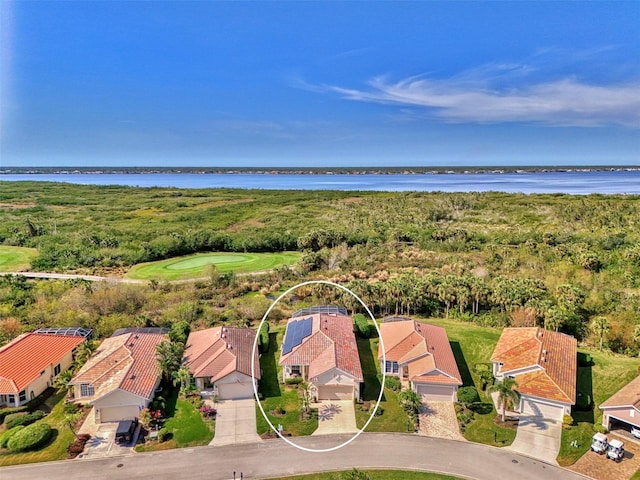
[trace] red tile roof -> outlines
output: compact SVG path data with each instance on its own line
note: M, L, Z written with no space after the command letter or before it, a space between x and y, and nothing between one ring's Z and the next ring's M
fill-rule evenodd
M235 371L251 376L251 360L254 341L257 332L253 329L228 327L215 327L209 329L193 332L189 336L184 354L183 361L188 367L194 377L209 377L214 382ZM260 370L256 351L254 359L254 369L256 378L260 379Z
M523 394L574 404L576 396L577 366L577 342L575 338L561 333L550 331L535 327L527 328L505 328L495 348L491 361L501 363L500 372L505 373L529 367L536 369L516 376L517 390Z
M18 337L0 349L0 393L7 394L17 393L25 389L28 385L39 377L42 370L52 365L56 365L71 351L86 339L81 336L73 336L27 333Z
M163 340L167 340L167 335L159 333L133 333L123 334L105 339L98 349L76 375L70 383L76 385L87 383L94 387L95 393L92 398L96 400L112 392L118 388L144 398L151 399L161 373L156 356L156 348Z
M312 334L302 340L301 344L293 348L291 352L281 357L279 365L309 365L309 378L313 379L334 368L338 369L353 376L356 381L363 382L363 376L351 317L343 315L322 313L312 315ZM290 319L288 325L293 321L308 317L308 316Z
M387 361L394 361L401 365L408 365L410 381L418 381L462 385L461 377L445 329L441 327L411 320L386 322L380 325L381 335ZM379 360L383 358L381 347L378 354ZM438 371L442 374L440 379Z

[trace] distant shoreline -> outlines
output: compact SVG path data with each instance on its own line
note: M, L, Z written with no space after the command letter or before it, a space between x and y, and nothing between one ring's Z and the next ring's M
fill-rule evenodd
M403 174L408 175L431 174L496 174L584 172L619 171L640 171L640 166L619 165L615 166L515 166L445 167L310 167L303 168L295 167L62 167L6 167L0 168L0 175L7 174L126 174L254 174L268 175L287 174L303 175L307 174L316 175L393 175Z

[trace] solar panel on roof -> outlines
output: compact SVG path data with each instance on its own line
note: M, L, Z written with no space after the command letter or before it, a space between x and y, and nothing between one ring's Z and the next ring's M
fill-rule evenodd
M300 321L302 329L302 337L303 339L311 335L312 331L312 326L313 318L311 317Z

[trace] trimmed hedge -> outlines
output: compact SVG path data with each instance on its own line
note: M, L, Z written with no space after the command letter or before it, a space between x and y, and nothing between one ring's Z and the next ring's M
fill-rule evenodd
M16 413L21 412L26 412L35 410L43 404L48 397L52 396L55 392L55 388L49 387L42 393L25 404L21 406L17 407L8 407L0 409L0 425L4 422L6 416Z
M16 433L8 442L7 446L10 451L14 452L18 452L30 450L35 450L45 445L50 438L53 432L49 424L45 423L39 423L30 425Z
M21 425L26 426L31 424L45 416L44 412L40 410L33 411L33 413L22 415L7 421L5 426L9 429L13 428L13 427Z
M10 439L19 431L25 428L25 426L20 425L5 431L0 437L0 447L3 448L7 448L7 445Z
M26 404L22 406L18 407L8 407L0 409L0 423L4 422L4 421L7 416L15 414L15 413L28 412L29 409Z

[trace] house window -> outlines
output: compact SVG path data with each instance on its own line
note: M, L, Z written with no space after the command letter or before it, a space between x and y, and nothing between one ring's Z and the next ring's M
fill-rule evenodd
M291 369L291 374L294 375L298 375L298 377L301 373L301 369L300 366L292 366Z
M19 401L22 402L26 401L26 390L22 390L19 394Z
M399 367L397 362L393 361L386 361L385 364L385 373L390 373L397 374L399 371Z
M12 394L8 396L8 401L9 405L15 405L15 395L12 395Z
M58 375L60 373L61 369L61 368L60 364L59 364L54 367L54 376Z
M80 392L82 397L93 396L94 394L94 387L88 384L81 384L80 387Z

